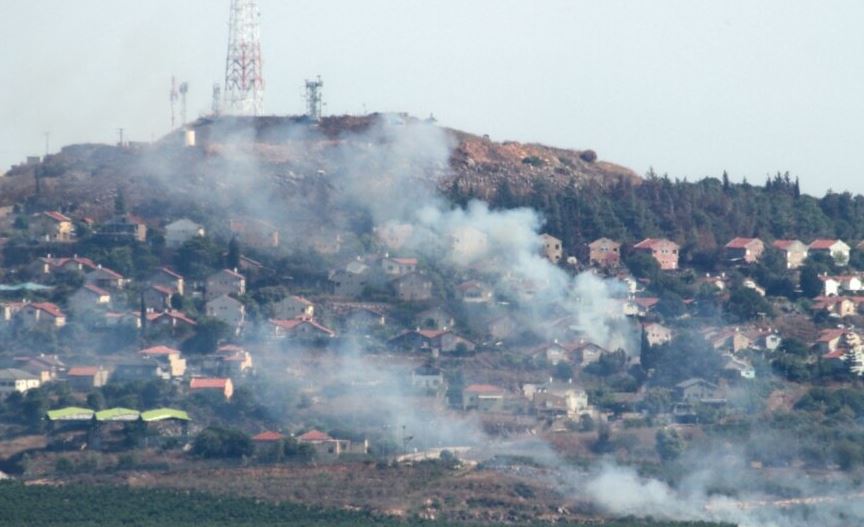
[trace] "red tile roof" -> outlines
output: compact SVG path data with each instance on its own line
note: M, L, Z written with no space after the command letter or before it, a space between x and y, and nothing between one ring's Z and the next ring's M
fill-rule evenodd
M140 354L147 355L163 355L180 354L179 350L162 345L160 345L147 348L139 351Z
M312 430L305 433L298 437L298 441L305 442L311 442L330 441L334 439L327 434L323 432L316 430Z
M183 276L166 267L162 267L157 270L158 273L163 273L177 279L183 279Z
M41 303L33 303L29 305L36 309L40 310L56 318L63 317L64 315L60 308L52 303L45 302Z
M417 265L418 261L416 258L391 258L391 260L401 265Z
M229 381L227 378L192 378L190 381L190 390L205 389L225 389Z
M664 247L664 246L678 248L679 246L675 243L669 240L665 239L660 239L646 238L638 243L632 248L637 249L652 249L652 250Z
M835 239L816 239L809 244L809 248L813 250L828 250L840 241Z
M743 249L748 247L752 243L761 241L757 238L752 238L736 237L726 244L724 248L737 249Z
M304 324L308 324L322 332L327 334L332 337L336 335L334 331L309 318L298 317L293 319L283 320L271 320L270 323L288 331L293 331L300 326Z
M169 296L173 295L174 291L170 288L160 285L151 285L151 289L152 289L164 295Z
M48 211L41 213L45 216L49 218L58 222L71 222L70 218L57 211Z
M282 440L285 436L281 433L270 431L266 431L258 434L252 437L252 441L259 442L274 442Z
M110 277L114 279L123 279L122 275L108 268L104 267L98 267L93 271L96 272L101 271L106 274Z
M84 284L83 288L100 296L110 296L110 293L101 288L98 287L92 284Z
M74 377L88 377L97 375L102 368L98 366L81 366L79 367L73 367L68 370L67 376Z

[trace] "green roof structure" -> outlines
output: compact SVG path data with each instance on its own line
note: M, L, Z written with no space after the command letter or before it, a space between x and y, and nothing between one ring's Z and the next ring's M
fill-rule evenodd
M48 421L88 421L92 419L95 413L93 410L87 408L75 407L68 407L49 411L46 413Z
M141 414L139 411L126 408L119 407L103 410L95 413L96 419L98 421L133 421L137 420Z
M191 420L186 411L168 408L160 408L158 409L150 410L141 413L141 419L146 422L169 420L178 420L189 421Z

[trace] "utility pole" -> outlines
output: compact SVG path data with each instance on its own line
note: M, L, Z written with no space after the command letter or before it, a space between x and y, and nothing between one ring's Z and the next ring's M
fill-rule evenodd
M50 151L50 131L46 131L44 132L45 140L45 154L46 158L49 155Z
M260 15L256 0L232 0L229 18L229 34L224 87L225 95L224 113L235 115L261 115L263 111L264 82L262 68L259 21Z
M171 130L175 130L176 126L175 114L176 104L179 96L177 88L176 79L173 75L171 81L171 88L169 98L170 98L171 112Z
M124 128L121 127L121 128L116 129L118 130L119 140L118 146L123 147L124 145Z

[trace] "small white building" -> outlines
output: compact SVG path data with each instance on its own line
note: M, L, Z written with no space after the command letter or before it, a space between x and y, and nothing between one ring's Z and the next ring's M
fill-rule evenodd
M204 227L186 218L182 218L171 223L165 226L165 240L167 248L175 248L179 247L188 241L196 237L202 237L206 234Z
M7 369L0 369L0 394L7 396L14 392L24 393L31 389L39 388L41 384L39 377L23 370L12 368Z

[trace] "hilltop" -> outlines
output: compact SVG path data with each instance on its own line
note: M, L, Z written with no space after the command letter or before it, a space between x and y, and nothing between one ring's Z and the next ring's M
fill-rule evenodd
M396 127L422 122L406 115L374 114L366 116L333 116L314 124L302 117L230 117L202 118L188 126L196 136L195 147L184 147L185 132L179 129L152 143L131 143L127 145L80 144L68 146L37 164L15 166L0 181L0 206L28 203L36 209L57 208L100 219L111 213L117 189L122 189L131 207L136 208L148 202L168 202L179 206L189 197L202 206L224 207L224 195L201 194L202 187L215 191L233 189L259 194L281 205L299 195L326 194L333 188L330 176L345 170L354 158L343 152L374 157L379 149L387 147L388 138L380 135L381 124ZM513 142L496 142L484 137L428 123L446 136L450 150L449 162L426 177L442 189L455 189L490 198L505 184L523 195L538 181L551 188L579 187L589 183L606 186L623 182L638 184L641 178L627 168L596 159L596 153ZM370 133L381 140L370 140Z

